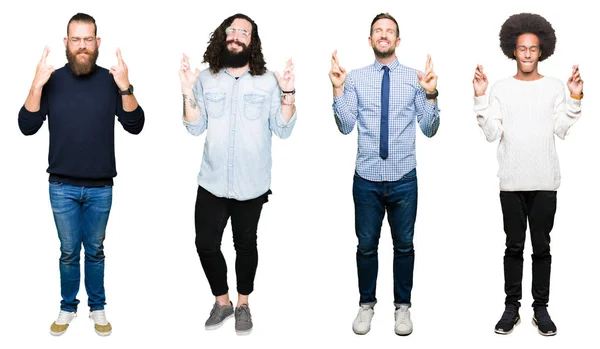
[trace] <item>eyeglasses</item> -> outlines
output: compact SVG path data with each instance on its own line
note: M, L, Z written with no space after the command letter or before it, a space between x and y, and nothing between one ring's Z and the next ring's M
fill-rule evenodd
M229 27L225 29L225 32L228 36L233 34L234 31L236 31L239 36L246 37L246 38L250 36L250 33L244 29L231 27Z
M528 47L521 45L519 46L517 46L516 49L519 53L524 53L527 51L531 52L532 54L536 54L540 50L539 46L532 46Z
M78 37L70 37L69 40L71 44L75 45L79 45L82 39L86 46L91 46L95 40L95 37L86 37L82 38Z

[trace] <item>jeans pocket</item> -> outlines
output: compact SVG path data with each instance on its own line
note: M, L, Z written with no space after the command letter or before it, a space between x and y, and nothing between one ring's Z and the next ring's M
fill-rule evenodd
M222 117L224 110L226 93L214 93L208 92L204 94L207 113L209 118L213 118L214 119Z
M255 94L244 94L244 114L247 119L254 120L260 117L263 105L265 101L266 97L265 95Z
M402 177L402 180L407 181L411 181L416 179L417 177L416 168L410 171Z

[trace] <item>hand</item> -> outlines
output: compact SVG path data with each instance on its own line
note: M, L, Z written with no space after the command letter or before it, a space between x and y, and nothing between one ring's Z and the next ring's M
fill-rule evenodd
M477 65L474 76L473 81L474 94L477 97L485 95L488 85L488 80L486 75L483 71L483 66L479 65Z
M569 90L571 94L576 95L581 95L583 91L583 81L581 78L579 70L578 65L574 65L573 68L572 73L567 82L567 85Z
M117 58L118 62L117 66L111 66L109 73L113 75L114 80L120 90L125 90L129 88L130 84L128 78L128 69L122 58L120 49L117 48L116 53Z
M282 91L290 91L294 90L295 80L295 76L293 71L294 65L291 58L286 61L286 65L283 72L283 76L276 72L275 73L279 86Z
M52 65L47 65L46 60L50 50L46 45L43 52L42 57L36 68L36 71L33 83L32 82L32 87L37 89L41 89L45 85L49 79L51 75L55 70Z
M437 76L433 70L433 64L430 56L428 53L427 58L425 71L423 76L418 71L417 74L419 80L419 84L427 93L431 94L435 93L437 85Z
M331 64L331 69L329 75L331 81L334 88L341 88L345 82L347 76L347 72L345 68L344 68L339 65L339 61L337 57L337 49L332 53Z
M181 83L182 92L186 92L190 90L196 82L200 71L197 67L193 72L191 69L189 61L189 57L183 53L183 57L181 61L181 66L179 72Z

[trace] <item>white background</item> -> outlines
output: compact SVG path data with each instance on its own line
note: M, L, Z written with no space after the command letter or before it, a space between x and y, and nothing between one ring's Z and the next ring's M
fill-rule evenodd
M175 348L248 347L408 347L521 348L539 346L551 348L597 346L598 272L597 180L598 78L595 13L586 2L510 1L403 1L382 3L229 1L213 2L171 0L151 5L121 1L14 2L1 4L0 23L2 77L0 81L1 208L0 231L0 348L126 347ZM193 211L204 137L189 136L181 122L181 95L177 70L184 51L198 68L211 32L227 17L239 11L257 21L269 70L281 71L288 56L296 61L298 122L290 139L273 141L273 194L264 208L259 227L259 269L250 301L255 328L249 337L236 337L231 320L218 331L208 332L202 327L214 302L194 247ZM51 48L48 62L58 68L66 63L63 42L69 18L79 11L94 15L102 42L98 64L107 68L116 64L115 49L120 47L139 101L146 113L146 126L139 136L130 135L116 124L117 178L105 245L107 313L114 329L110 338L97 337L88 319L87 298L82 283L79 314L65 335L56 339L48 330L59 311L59 245L48 198L47 168L48 136L46 124L31 138L20 134L16 116L24 101L45 44ZM554 26L558 39L555 55L539 65L541 74L567 79L573 64L579 64L585 84L582 116L565 142L556 138L563 179L558 195L558 207L552 238L553 268L549 311L558 327L558 336L544 339L531 324L530 245L528 237L525 259L522 323L511 336L494 335L493 328L503 310L503 266L504 237L498 191L496 144L487 143L476 122L472 107L472 77L476 64L482 64L491 82L515 74L516 64L502 55L498 39L499 28L507 17L518 12L542 13ZM359 306L355 259L356 243L351 187L356 149L356 131L347 137L337 131L331 109L330 53L337 48L341 65L350 70L371 64L374 58L367 41L370 22L379 12L390 12L399 22L402 41L397 51L401 63L423 70L427 53L431 53L439 79L441 126L433 139L417 134L419 201L415 238L416 262L412 302L413 335L401 339L393 333L392 246L387 221L381 233L377 308L370 334L356 337L350 328ZM223 252L228 260L230 288L235 293L234 254L229 226L223 238Z

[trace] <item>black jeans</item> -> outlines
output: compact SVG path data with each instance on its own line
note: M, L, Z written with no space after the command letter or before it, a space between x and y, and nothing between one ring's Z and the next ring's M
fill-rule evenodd
M516 192L500 191L500 197L503 214L504 229L506 234L506 248L504 258L504 270L506 299L505 304L519 307L522 293L523 253L526 237L527 222L529 222L529 227L533 252L532 257L532 294L534 301L532 305L536 307L546 307L549 300L550 277L551 267L550 240L550 233L553 227L556 208L556 191L520 191Z
M213 295L218 296L228 293L226 262L220 249L223 232L230 216L233 235L234 247L236 251L236 262L235 266L238 294L248 295L252 292L258 262L257 241L257 227L263 204L267 202L270 191L254 199L243 201L216 197L200 186L198 188L195 209L196 248L204 271L210 285Z

